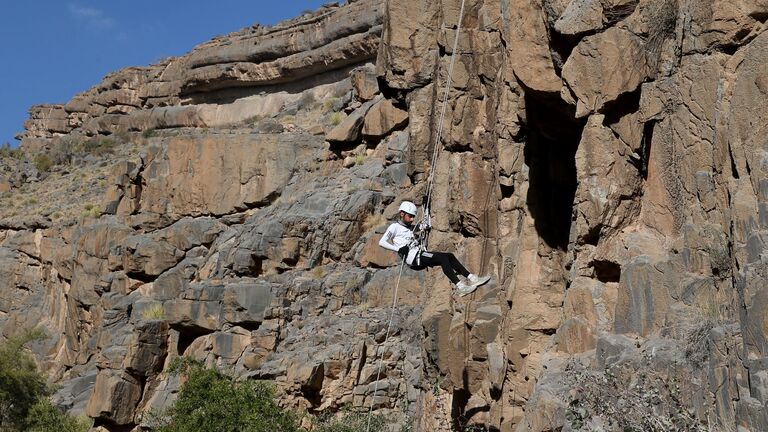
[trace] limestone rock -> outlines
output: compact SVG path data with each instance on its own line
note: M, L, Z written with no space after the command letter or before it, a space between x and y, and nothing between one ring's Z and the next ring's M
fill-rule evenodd
M346 117L326 135L326 140L333 142L345 142L349 143L356 142L361 138L360 134L363 127L366 116L368 112L380 99L378 98L365 103Z
M546 13L544 9L544 2L540 0L514 0L509 2L508 9L509 18L508 29L509 35L507 40L510 41L508 48L514 74L525 86L535 91L555 93L561 91L562 81L556 73L554 63L548 46L547 23Z
M554 27L559 33L572 36L594 32L603 29L605 25L610 25L617 22L630 15L636 7L638 2L634 0L612 0L608 1L596 0L571 0L563 12L556 21Z
M601 115L593 115L588 120L583 133L581 142L576 152L577 187L576 220L574 229L580 241L596 243L601 236L618 230L629 223L639 212L637 204L633 203L631 197L639 193L641 182L638 170L634 164L640 157L623 143L615 138L611 130L603 125L605 118Z
M6 177L0 176L0 193L9 192L12 188L12 186L10 182Z
M353 88L357 99L362 102L366 102L374 98L379 92L379 88L375 73L375 68L370 66L366 66L364 67L356 68L350 73Z
M416 2L404 0L394 0L387 5L387 15L390 22L398 22L397 26L385 26L382 34L383 48L378 54L377 67L377 75L383 78L389 87L397 89L411 89L428 83L432 76L437 61L436 36L435 32L437 25L436 19L437 5L433 2L422 0ZM458 10L454 8L453 13L457 14ZM455 8L455 1L450 5Z
M93 392L89 401L86 412L89 417L104 419L118 425L129 425L133 423L136 406L141 396L141 387L139 382L130 375L103 369L97 376Z
M383 99L371 107L365 116L364 125L362 131L363 136L377 139L387 135L393 131L402 127L407 124L408 117L407 113L393 106L391 100L387 99Z
M577 46L562 68L563 79L576 98L577 110L577 117L582 117L592 112L600 112L605 105L616 100L622 95L636 90L642 82L653 75L646 48L642 40L628 31L615 27L593 36L587 36Z
M575 0L570 2L565 10L555 23L555 28L559 33L567 35L576 35L593 31L600 29L603 25L603 2L598 0Z
M147 186L143 191L141 199L142 208L148 211L178 216L213 214L221 215L237 210L266 203L278 196L280 188L290 179L294 167L292 163L301 151L301 146L296 146L294 140L277 136L260 136L264 143L254 152L248 138L240 136L207 138L202 140L176 139L164 148L148 163L145 173ZM210 164L213 155L226 145L225 158L217 159L217 164ZM311 136L302 136L299 142L305 145L317 140Z

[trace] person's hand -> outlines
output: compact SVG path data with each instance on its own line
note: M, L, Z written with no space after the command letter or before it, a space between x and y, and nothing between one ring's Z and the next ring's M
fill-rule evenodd
M398 254L402 255L406 255L408 253L409 249L409 247L407 246L403 246L398 250Z

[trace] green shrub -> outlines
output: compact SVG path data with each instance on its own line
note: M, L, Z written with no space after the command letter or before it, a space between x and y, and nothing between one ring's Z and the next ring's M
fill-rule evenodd
M26 430L26 419L31 409L38 401L48 395L48 391L44 377L39 373L32 357L24 350L24 346L29 343L43 338L42 332L28 331L19 336L9 338L4 344L0 345L0 431Z
M58 410L47 398L51 391L46 384L46 380L43 374L39 372L32 357L24 348L28 343L44 339L44 334L38 330L24 332L20 336L11 337L0 345L0 431L7 432L27 431L36 432L85 432L90 428L89 422L83 419L76 419Z
M175 362L171 368L172 373L184 375L186 379L179 392L177 400L166 412L154 416L153 429L162 432L220 432L238 431L261 432L299 432L298 418L295 414L279 407L276 402L273 388L267 384L250 380L239 381L216 370L206 368L198 361L183 359Z
M56 165L63 165L71 163L79 143L74 137L66 136L56 140L53 145L49 154L52 162Z
M82 217L87 218L96 218L100 217L102 213L99 206L92 204L89 203L84 205L84 209L82 213L81 212Z
M157 133L156 129L152 128L142 131L142 137L146 139L148 139L156 136L158 134Z
M339 112L335 112L331 115L330 120L331 124L335 126L341 123L343 119L343 115Z
M54 164L52 160L45 154L42 153L35 156L33 162L36 168L40 172L48 172Z
M111 154L114 150L116 143L114 139L107 137L94 137L84 142L81 149L84 153L96 155L102 155Z
M47 399L42 399L30 408L27 418L27 431L32 432L87 432L90 428L91 422L86 418L78 418L68 415L57 408Z
M334 106L335 105L339 102L339 98L335 97L330 99L326 99L323 104L323 109L326 111L331 111Z

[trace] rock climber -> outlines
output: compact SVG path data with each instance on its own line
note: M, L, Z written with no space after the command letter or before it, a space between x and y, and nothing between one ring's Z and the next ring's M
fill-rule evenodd
M417 226L413 225L417 212L417 207L413 202L403 201L399 208L399 220L391 224L383 235L379 242L380 247L397 252L399 256L414 270L420 270L430 267L441 266L444 273L456 287L459 296L464 296L473 292L478 287L490 281L490 276L478 276L469 272L453 254L448 252L436 252L423 250L414 233L415 229L424 230L431 230L431 222L428 216ZM467 282L460 281L458 274L467 279Z

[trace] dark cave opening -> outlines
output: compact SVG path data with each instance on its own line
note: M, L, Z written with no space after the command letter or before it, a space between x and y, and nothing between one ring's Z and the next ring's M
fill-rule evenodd
M577 184L575 157L585 123L585 119L575 119L575 107L566 104L557 94L546 94L526 91L525 97L526 115L526 141L524 151L525 162L529 169L529 187L527 197L527 204L533 218L538 235L552 248L566 250L569 242L573 205Z
M179 333L177 345L177 352L179 356L183 356L185 352L194 341L200 337L201 337L214 332L213 331L200 327L192 325L185 326L171 326L171 328L177 330Z
M482 426L482 429L478 429L479 425L470 425L469 422L472 417L479 412L488 411L488 406L467 409L468 403L472 395L469 391L464 388L460 388L453 391L453 395L451 409L451 417L453 420L453 430L461 431L480 430L491 432L499 432L498 429L492 426ZM469 384L467 371L465 370L462 377L465 385Z
M613 282L617 283L620 282L621 274L621 268L620 264L611 261L603 260L595 260L589 263L589 266L593 268L596 278L601 282L606 283Z

